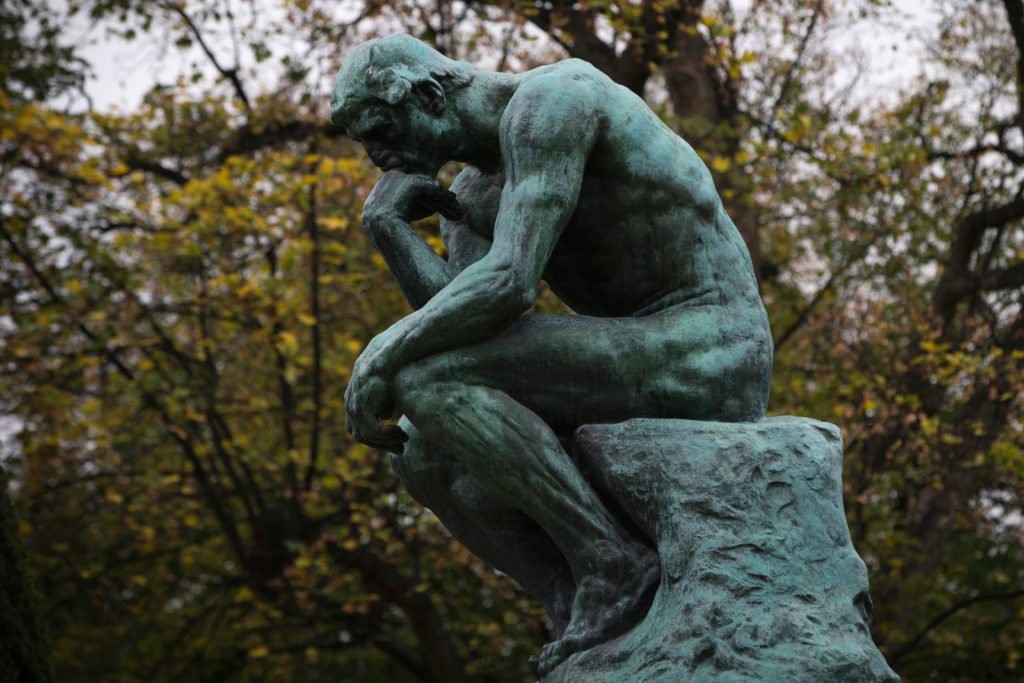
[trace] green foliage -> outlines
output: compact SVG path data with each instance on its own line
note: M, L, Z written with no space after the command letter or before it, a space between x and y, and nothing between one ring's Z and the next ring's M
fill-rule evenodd
M57 681L251 681L527 679L525 661L547 637L544 619L516 588L473 558L399 488L382 454L353 444L343 429L342 395L353 360L373 334L407 311L359 226L359 210L376 173L326 121L324 96L343 49L376 30L403 29L431 39L451 55L520 69L567 53L589 59L630 87L642 89L702 153L761 265L763 291L777 339L772 411L826 419L844 428L846 503L854 543L870 566L877 641L906 680L1012 680L1018 677L1024 639L1024 558L1020 517L1024 507L1024 332L1022 291L1024 158L1018 65L1024 41L1008 18L1020 2L940 3L925 77L880 99L834 96L850 73L828 38L864 17L900 18L884 2L757 3L747 16L686 3L541 3L447 4L369 3L355 24L341 22L329 2L288 0L270 22L252 6L221 3L69 2L144 45L190 44L201 59L129 113L66 113L51 100L77 86L84 68L61 42L56 18L30 2L7 3L0 12L0 385L0 443L53 651ZM561 310L545 296L538 310ZM609 57L609 31L620 41Z

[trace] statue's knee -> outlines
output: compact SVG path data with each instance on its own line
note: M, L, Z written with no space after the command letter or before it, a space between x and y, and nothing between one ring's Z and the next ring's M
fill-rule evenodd
M431 404L431 396L434 392L435 374L430 360L422 360L406 365L396 374L394 382L395 393L398 404L404 414L415 414L417 409Z
M436 415L450 413L463 397L462 392L456 391L460 383L451 381L450 364L444 356L433 356L408 365L401 369L395 377L395 386L396 405L403 414L408 415L415 423L418 419L428 424Z

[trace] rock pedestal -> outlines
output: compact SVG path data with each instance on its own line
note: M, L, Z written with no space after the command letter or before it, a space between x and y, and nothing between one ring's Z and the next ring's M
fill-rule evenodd
M871 609L865 565L853 549L843 509L841 485L842 439L836 426L804 418L780 417L749 424L640 419L612 425L589 425L578 430L574 457L601 495L656 542L662 563L662 580L648 615L639 625L618 639L573 656L545 678L545 683L650 682L899 682L872 640L868 627Z

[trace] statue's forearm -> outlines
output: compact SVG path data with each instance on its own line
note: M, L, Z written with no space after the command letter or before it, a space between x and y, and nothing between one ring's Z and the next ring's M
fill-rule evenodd
M389 376L408 363L441 351L469 345L493 336L526 311L532 303L535 292L524 292L511 285L505 269L497 268L486 257L462 271L439 296L434 297L421 309L400 320L376 338L367 351L384 374Z
M374 218L365 226L372 242L382 255L413 308L420 309L439 291L450 283L455 274L454 269L442 258L401 218L390 216L379 216Z

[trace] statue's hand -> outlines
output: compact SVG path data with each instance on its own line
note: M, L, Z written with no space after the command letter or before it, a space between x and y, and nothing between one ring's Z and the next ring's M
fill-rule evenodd
M356 362L351 379L345 394L346 428L356 440L372 447L400 453L408 436L402 429L394 425L381 424L378 420L392 417L395 412L392 382L380 373L373 370L372 363L366 362L362 355Z
M363 212L363 224L370 228L382 217L398 218L406 222L423 219L437 212L450 220L456 220L465 214L455 195L433 178L416 174L408 174L394 169L382 174L364 205Z

